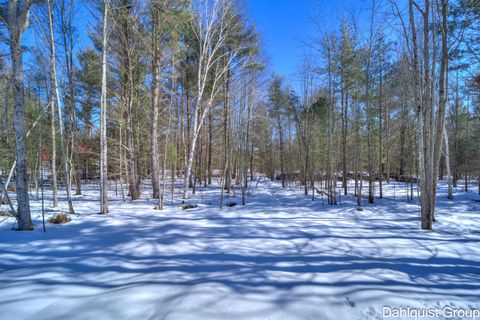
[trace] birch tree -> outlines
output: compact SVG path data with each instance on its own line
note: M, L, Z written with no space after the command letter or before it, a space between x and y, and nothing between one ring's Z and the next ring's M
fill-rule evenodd
M23 75L23 65L22 36L28 27L29 21L29 12L35 0L9 0L6 15L2 13L2 20L6 22L9 34L10 46L10 53L12 64L12 74L14 102L14 113L13 117L14 131L16 146L16 184L17 202L18 208L17 212L18 230L33 230L34 226L31 219L30 207L28 191L28 170L26 153L25 120L25 105Z
M228 0L199 0L192 2L192 7L193 17L190 22L190 26L197 42L197 52L198 60L196 68L196 85L193 100L191 114L192 114L190 136L190 141L187 152L187 157L184 170L183 193L183 198L188 198L188 193L189 181L191 174L197 145L197 141L205 119L222 89L226 74L232 67L241 62L236 58L242 47L234 47L229 50L223 50L229 38L242 20L238 18L240 14L234 3Z

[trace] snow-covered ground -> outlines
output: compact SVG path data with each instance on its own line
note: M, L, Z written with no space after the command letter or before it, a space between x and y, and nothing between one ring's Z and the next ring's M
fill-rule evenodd
M383 307L442 308L446 306L468 309L480 309L480 197L473 193L456 192L454 202L445 198L445 184L441 185L434 231L419 230L419 210L417 204L406 201L404 183L385 185L385 198L372 205L364 204L364 211L356 211L353 196L342 197L342 204L335 206L322 205L320 197L313 202L298 189L281 189L278 183L264 180L252 189L246 206L242 206L237 194L237 206L218 210L219 189L197 190L197 195L188 202L198 203L197 209L179 210L179 194L172 205L168 199L165 211L152 210L157 205L153 199L124 203L111 192L110 215L98 216L98 187L91 185L86 187L85 195L74 197L77 215L66 225L47 225L47 233L42 233L39 201L32 201L33 214L37 229L33 232L11 232L14 219L9 219L0 224L0 319L7 319L229 319L383 319Z

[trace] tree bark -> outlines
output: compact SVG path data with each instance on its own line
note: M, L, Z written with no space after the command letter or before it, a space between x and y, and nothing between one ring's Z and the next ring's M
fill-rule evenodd
M54 39L53 20L54 0L47 0L49 20L50 38L50 69L52 85L52 96L54 93L56 100L57 110L59 125L61 150L64 174L66 184L67 200L70 214L75 214L72 201L70 175L68 167L68 163L65 145L64 132L64 125L63 121L61 103L58 85L56 70L56 52Z
M152 103L150 129L150 154L151 176L153 191L153 198L159 198L159 184L158 179L159 175L158 152L158 120L160 99L161 95L160 90L160 68L161 58L159 44L158 26L160 22L159 17L158 9L154 7L152 9L152 22L153 26L152 33L152 82L151 89Z
M433 164L434 165L433 172L432 211L432 216L435 220L435 204L440 162L441 158L441 152L443 147L442 143L444 139L446 105L446 101L448 94L448 58L447 35L447 16L448 0L441 0L442 22L442 44L439 80L439 100L435 137L434 143Z
M54 96L53 89L51 93L51 98L49 103L50 119L51 143L51 169L52 185L52 189L53 207L58 207L58 189L57 185L56 152L56 141L55 118L55 100Z
M448 187L448 194L447 198L449 199L453 199L452 186L452 180L450 164L449 142L447 131L444 125L443 132L444 146L447 175Z
M12 70L14 93L14 114L13 118L16 147L16 158L17 162L16 171L16 189L18 209L18 214L17 218L19 230L33 230L34 228L31 218L28 189L28 176L27 172L28 168L27 163L25 139L25 107L24 94L23 71L23 56L21 38L28 25L28 21L29 11L34 0L25 0L21 6L18 0L9 0L8 7L8 25L10 40L10 50L12 62Z
M100 109L100 214L106 214L109 212L108 203L108 174L107 151L107 136L106 132L107 122L106 123L107 115L107 42L107 26L108 22L109 0L103 0L102 29L102 75L101 86Z
M208 130L208 156L207 165L208 185L212 185L212 162L213 142L213 114L210 109L209 113Z

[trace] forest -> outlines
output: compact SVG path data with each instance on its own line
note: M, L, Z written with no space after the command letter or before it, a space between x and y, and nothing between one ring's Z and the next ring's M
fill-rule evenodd
M68 312L83 310L87 301L95 306L82 318L102 318L225 319L235 315L242 319L301 319L312 317L330 319L324 312L338 301L343 317L350 317L359 299L362 318L381 319L379 305L419 303L416 307L458 305L479 311L480 273L478 257L480 198L480 2L476 0L367 0L354 3L356 9L343 9L331 27L321 7L327 4L343 8L341 1L315 1L317 10L302 13L315 32L313 37L296 30L297 45L304 51L294 75L279 74L270 61L278 53L265 51L265 37L252 15L252 0L3 0L0 7L0 270L5 270L3 295L18 294L18 282L6 279L26 276L14 268L19 265L27 274L37 266L31 261L58 261L58 265L46 266L43 272L59 272L66 267L65 282L41 283L50 276L36 272L32 286L75 293L73 286L88 282L93 291L116 280L101 285L94 277L78 283L74 277L115 272L125 276L131 272L115 270L128 261L148 280L134 280L135 290L104 301L120 301L148 285L167 286L157 278L192 271L206 291L218 294L215 284L232 290L227 304L214 305L211 313L196 313L203 296L183 301L191 307L172 305L172 315L159 310L144 314L140 300L133 311L101 313L102 303L87 299L87 294L65 306ZM331 274L333 284L344 283L342 262L352 262L351 277L357 267L373 277L377 262L385 287L424 285L427 293L415 290L415 295L432 298L423 304L407 293L396 301L393 294L377 300L364 294L340 292L342 284L328 290L313 279ZM275 311L283 294L295 292L306 305L311 297L303 289L288 285L290 280L328 295L319 308L302 314L298 305ZM239 300L253 308L252 295L256 297L272 281L275 294L266 313L243 313ZM33 313L17 313L18 319L49 318L39 306ZM278 252L266 245L291 234L293 249L280 242ZM279 285L265 272L295 273ZM328 268L315 259L320 251L339 266ZM11 301L0 304L0 311L18 312L20 306ZM354 234L351 239L326 244L319 239L334 235L341 238ZM248 268L245 283L238 283L233 272ZM101 242L117 250L90 255L92 249L102 250ZM217 283L210 277L221 276L221 268L233 273ZM419 281L404 283L398 280L406 273ZM195 280L186 275L182 286L194 286ZM66 316L51 304L49 310L60 318ZM223 265L209 267L210 260L219 258ZM331 257L325 246L344 255ZM387 234L385 242L376 241L378 234ZM357 281L360 287L370 288L374 284ZM133 265L150 256L142 268ZM398 272L391 282L387 281L389 272ZM276 260L290 255L295 250L295 259ZM132 282L121 278L121 289ZM90 263L75 261L82 254ZM162 240L169 236L179 247ZM359 255L368 261L349 261ZM307 239L303 248L294 240ZM110 254L117 267L106 262ZM388 269L395 262L406 265ZM272 7L288 4L272 1ZM226 245L217 242L218 232ZM72 288L61 288L68 281Z

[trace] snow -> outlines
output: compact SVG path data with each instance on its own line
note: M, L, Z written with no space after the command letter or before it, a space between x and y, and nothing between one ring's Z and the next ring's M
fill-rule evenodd
M188 202L199 204L196 209L180 210L180 187L171 202L168 194L165 211L154 210L156 201L148 198L149 190L144 191L143 200L122 202L111 190L110 215L98 216L98 185L84 186L85 195L75 197L74 204L78 214L66 225L47 225L47 233L42 233L40 204L32 195L32 210L37 229L33 232L11 232L12 217L0 225L0 319L258 319L382 319L383 307L438 308L449 306L453 308L480 309L480 209L479 196L473 193L455 192L455 201L447 200L444 182L439 187L437 218L433 231L419 230L419 209L416 202L407 202L404 183L384 184L384 198L371 205L364 204L364 211L357 211L353 196L342 196L342 205L333 206L323 205L321 199L303 195L300 188L281 189L279 183L262 180L256 189L254 182L246 206L242 206L239 195L226 201L237 201L236 207L219 209L219 188L197 189L197 195ZM47 206L49 217L55 211ZM52 202L47 193L47 205Z

